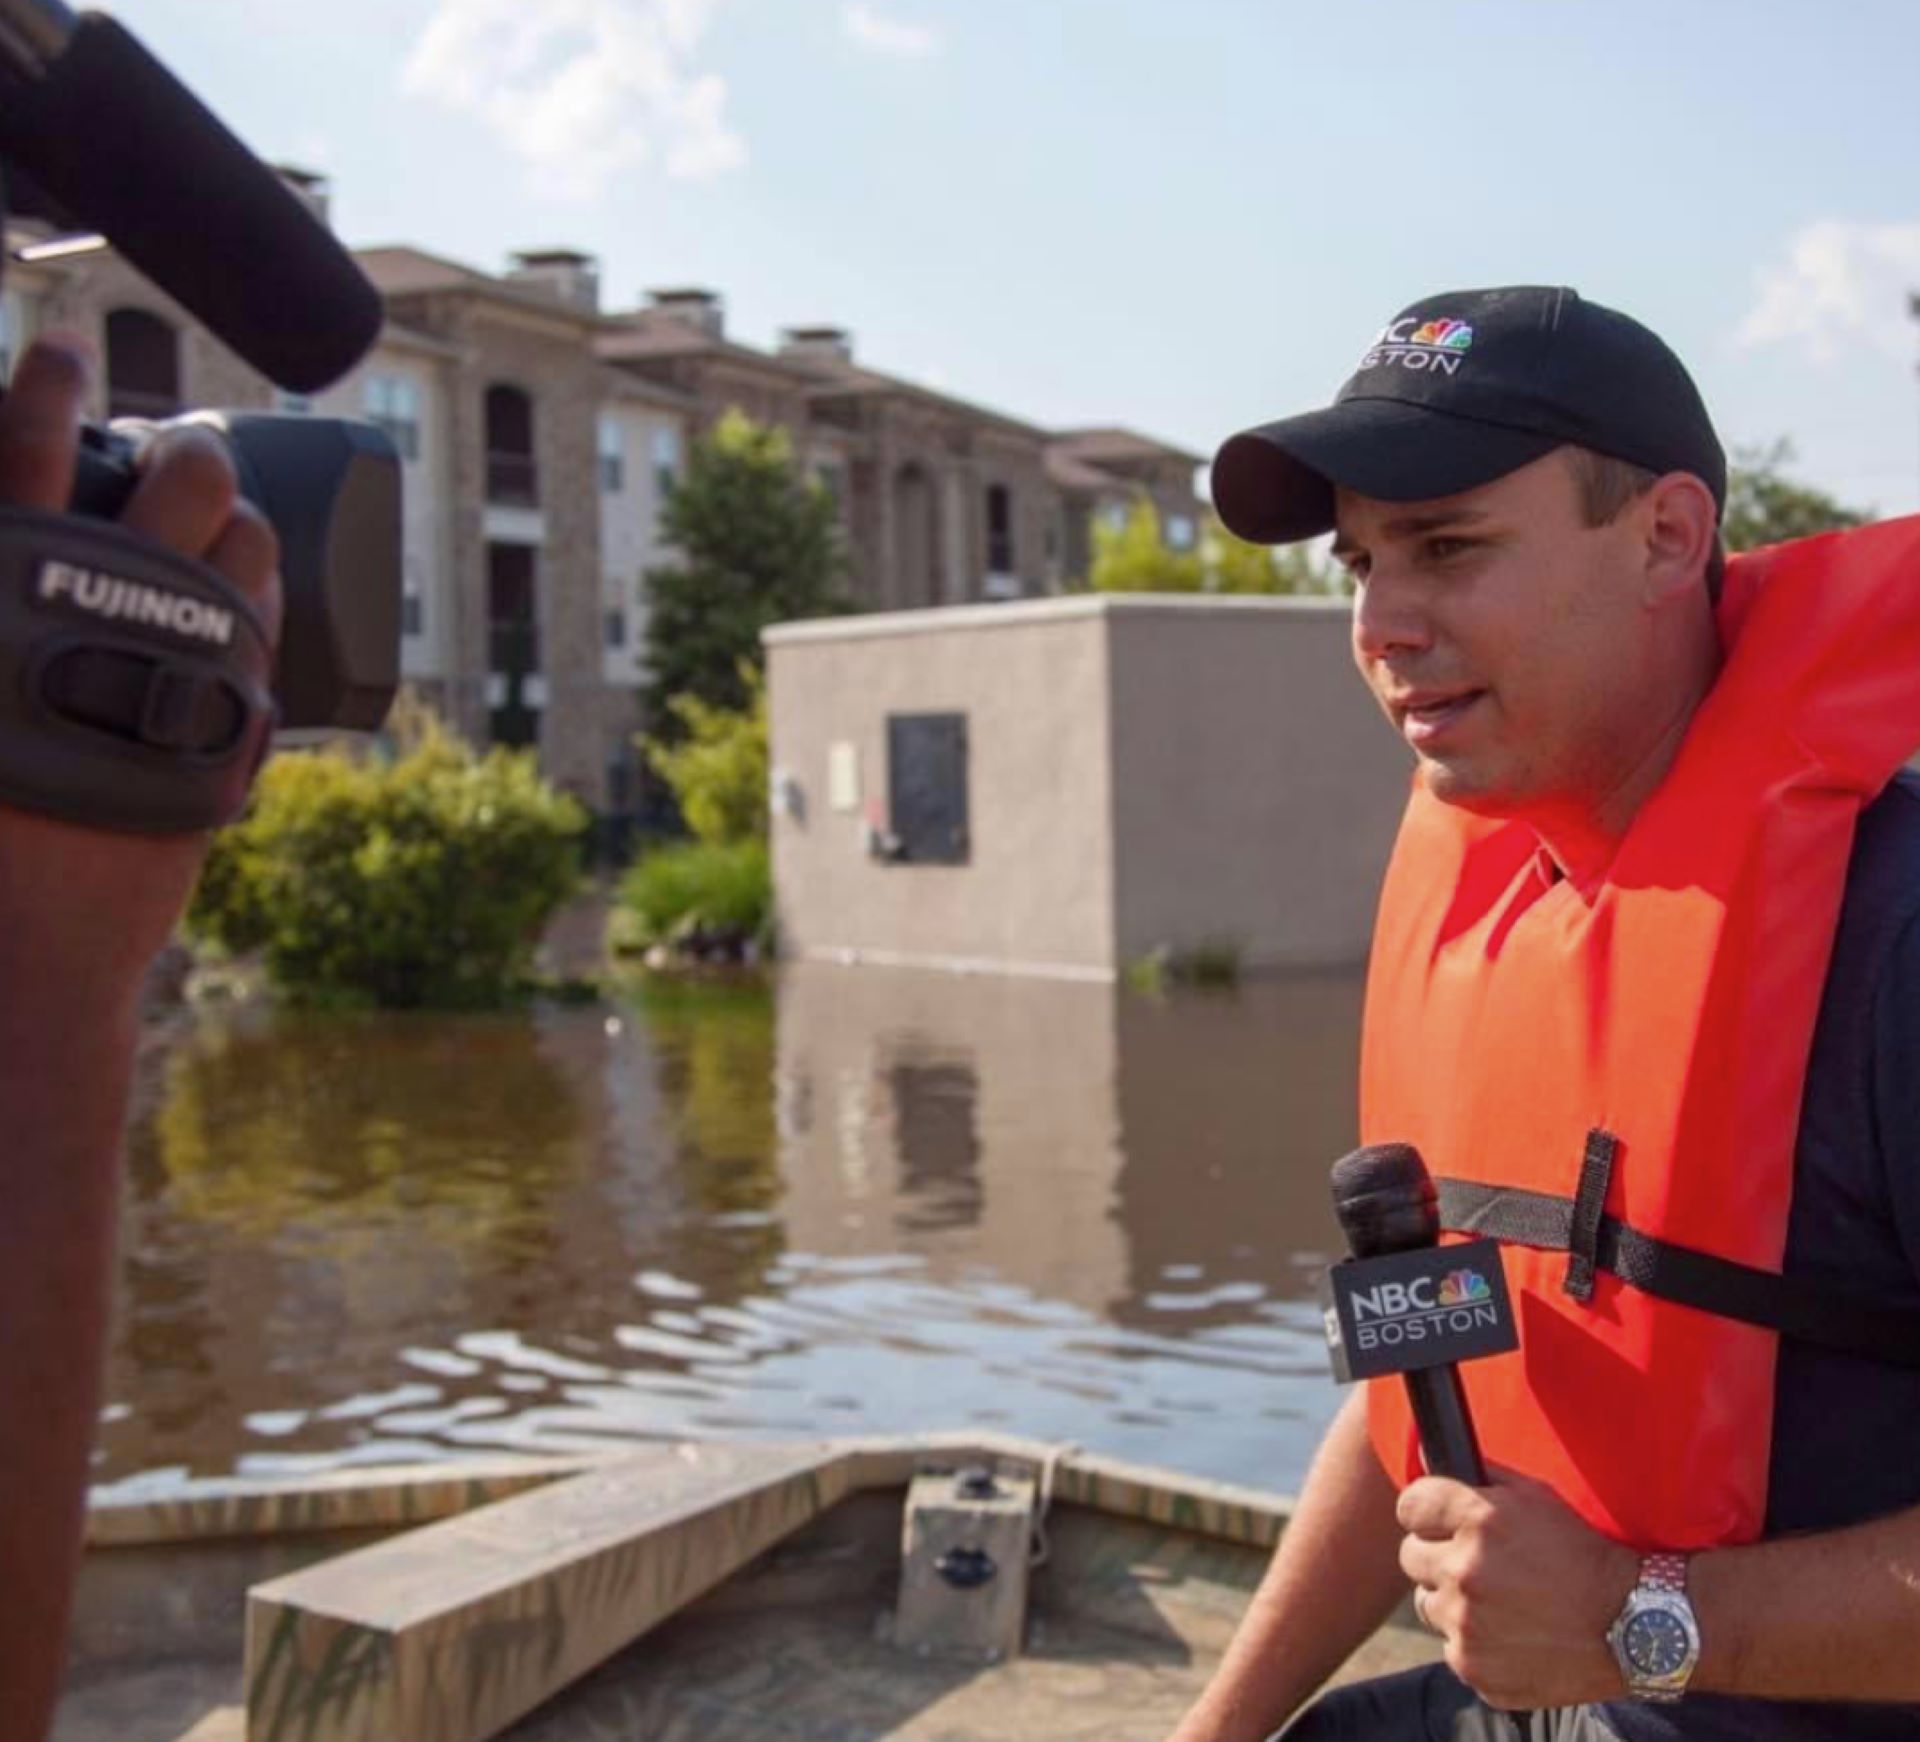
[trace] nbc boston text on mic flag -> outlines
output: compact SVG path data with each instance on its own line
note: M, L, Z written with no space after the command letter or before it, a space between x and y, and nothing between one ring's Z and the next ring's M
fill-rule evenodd
M1479 1241L1341 1262L1330 1267L1321 1290L1327 1339L1335 1378L1341 1383L1436 1366L1517 1349L1519 1338L1496 1242Z

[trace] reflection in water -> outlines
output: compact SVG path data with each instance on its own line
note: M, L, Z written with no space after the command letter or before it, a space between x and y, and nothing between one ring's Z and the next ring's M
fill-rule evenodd
M1200 995L1169 1001L1129 998L1117 1005L1119 1067L1116 1076L1123 1162L1118 1183L1119 1214L1128 1231L1128 1276L1106 1308L1120 1324L1161 1324L1171 1314L1191 1326L1239 1323L1247 1300L1269 1292L1298 1297L1314 1290L1327 1254L1341 1249L1328 1184L1330 1165L1354 1144L1361 982L1352 975L1309 974L1264 983L1237 996Z
M289 1016L275 1023L209 1023L171 1060L150 1147L180 1213L262 1240L285 1232L290 1223L352 1239L389 1226L432 1245L507 1249L543 1227L539 1209L560 1177L576 1170L580 1117L560 1074L539 1049L535 1030L516 1020L454 1025L415 1018L335 1019Z
M1238 1479L1290 1484L1333 1405L1310 1290L1332 1238L1325 1169L1350 1142L1358 980L1324 976L1154 1002L1095 986L795 965L774 989L652 987L624 1005L497 1018L331 1018L246 1010L208 1016L179 1043L131 1138L122 1291L99 1473L164 1487L184 1474L284 1470L497 1448L572 1450L631 1436L879 1431L985 1422Z
M912 1206L903 1212L901 1227L918 1231L975 1227L981 1219L983 1191L980 1175L980 1147L975 1118L979 1082L971 1062L925 1062L902 1059L888 1071L903 1198Z

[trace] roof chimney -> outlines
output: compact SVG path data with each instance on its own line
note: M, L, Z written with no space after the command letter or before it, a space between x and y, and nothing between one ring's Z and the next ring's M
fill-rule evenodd
M791 327L783 330L779 353L782 357L801 362L819 361L850 364L853 360L853 339L849 328L829 325Z
M290 164L276 164L270 167L322 224L331 228L330 209L330 182L326 175Z
M724 335L724 304L720 294L705 287L654 289L646 293L649 309L695 327L717 339Z
M512 263L505 277L510 282L544 291L566 306L588 314L597 314L599 309L599 271L597 259L590 254L566 248L518 250L510 256Z

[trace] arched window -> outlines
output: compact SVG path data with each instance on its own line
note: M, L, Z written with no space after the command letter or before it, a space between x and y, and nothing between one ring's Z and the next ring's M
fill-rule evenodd
M106 318L108 416L167 418L181 411L178 333L167 321L142 308L121 308L110 311Z

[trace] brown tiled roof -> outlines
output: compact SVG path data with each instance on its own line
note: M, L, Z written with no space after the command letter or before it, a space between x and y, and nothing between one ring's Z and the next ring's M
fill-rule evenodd
M921 399L1006 428L1025 436L1044 439L1047 433L1038 426L926 386L833 357L808 358L805 367L818 383L807 396L811 399L821 399L901 395Z
M1176 459L1196 467L1202 463L1202 456L1122 427L1110 426L1066 430L1055 433L1055 445L1075 458L1094 463L1147 459Z
M461 355L461 348L446 340L391 320L383 322L377 344L416 350L448 358L456 358Z
M596 342L596 353L604 360L614 363L712 354L745 363L795 381L814 380L814 372L797 363L710 332L692 322L659 311L643 310L614 319Z
M1048 478L1058 488L1075 493L1125 495L1131 493L1137 486L1112 474L1104 472L1063 450L1057 443L1047 449L1045 462Z
M670 387L628 370L610 366L602 372L607 391L619 398L653 404L685 412L697 411L699 402L695 395Z
M604 317L567 304L543 288L515 283L407 245L385 245L354 250L354 256L381 295L391 297L442 291L461 291L589 326L601 326Z

